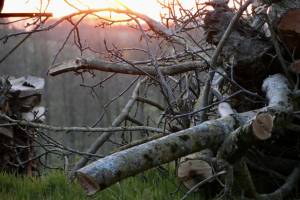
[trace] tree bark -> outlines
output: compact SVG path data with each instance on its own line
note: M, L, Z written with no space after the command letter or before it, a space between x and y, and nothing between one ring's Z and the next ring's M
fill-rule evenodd
M219 149L217 157L221 159L225 160L231 164L233 164L241 158L246 153L248 149L251 145L255 145L257 142L266 140L270 138L273 127L273 122L274 118L271 114L267 113L259 113L253 120L235 130L228 136Z
M207 121L199 125L178 132L150 142L116 153L99 160L77 171L77 175L79 182L86 190L89 195L91 195L98 191L103 189L127 177L135 175L141 172L154 167L171 161L183 156L208 148L215 150L223 143L229 134L233 131L236 126L240 126L246 123L248 119L253 117L253 113L252 111L238 115L239 122L232 116L228 116L214 120ZM269 100L269 106L261 110L269 110L278 112L282 112L284 106L289 107L288 98L286 97L291 92L288 88L287 81L284 76L277 74L266 79L263 86ZM260 135L262 133L256 133L257 129L253 128L251 132L258 134L258 138L265 139L269 137L270 129L267 128L266 134ZM271 123L274 120L268 115L263 114L263 120L267 115L267 124ZM264 131L264 123L257 123L263 127L259 127ZM258 114L256 120L260 119L262 114ZM239 137L235 144L238 144L240 139ZM251 126L255 127L254 123L255 119Z
M127 177L135 175L141 172L154 167L174 160L181 157L201 150L207 148L217 148L220 144L231 131L233 131L236 122L233 117L229 116L220 119L208 121L193 127L164 137L157 140L134 147L111 155L97 161L77 171L77 175L79 182L86 190L90 196L99 190L102 190L111 185Z

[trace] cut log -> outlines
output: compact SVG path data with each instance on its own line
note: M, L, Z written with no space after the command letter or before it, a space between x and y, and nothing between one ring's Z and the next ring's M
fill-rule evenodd
M242 114L237 114L237 117L229 116L214 120L207 121L201 124L144 144L113 154L98 160L78 170L76 174L80 183L86 190L87 194L91 195L98 191L103 189L127 177L135 175L146 170L198 151L209 148L215 151L224 141L231 132L233 132L235 126L243 125L243 122L251 116L253 117L254 112L250 111ZM289 106L288 97L282 97L279 95L289 95L290 91L288 87L286 78L280 74L276 74L266 79L263 85L263 89L267 94L270 105L266 108L261 108L262 111L270 110L278 113L282 112L286 112L287 108L282 107ZM255 126L258 126L256 130L246 131L245 136L261 138L266 139L269 137L269 131L272 126L270 124L273 120L270 113L261 113L255 119L259 121ZM240 156L233 148L231 152L234 154L233 158ZM231 155L224 154L223 158L228 159ZM254 132L257 130L263 130L266 132L260 133ZM237 133L231 135L244 135L237 131ZM248 126L253 127L251 122ZM227 140L232 142L232 139ZM239 118L237 121L235 117Z
M114 63L103 60L96 58L77 58L77 59L55 65L50 68L48 72L49 75L54 76L65 73L70 72L75 72L87 70L92 70L119 73L133 75L152 75L152 76L156 75L155 67L151 66L143 65L144 66L136 65L132 65L125 63ZM188 61L190 62L185 62L178 64L170 66L161 67L159 68L164 75L173 75L195 70L202 70L206 69L205 63L201 61Z
M132 176L146 170L181 157L207 148L218 147L228 134L232 131L236 123L233 117L229 116L220 119L208 121L196 126L164 137L157 140L134 147L108 156L82 168L77 171L77 175L79 182L86 190L87 194L91 195L100 190L102 190L118 181L130 176Z
M274 118L271 114L267 113L260 113L251 121L245 125L237 129L228 136L222 145L219 149L217 156L219 158L225 160L231 164L232 164L239 160L247 151L250 146L255 144L259 141L270 139L273 126L273 122Z
M178 178L189 191L192 188L197 184L202 181L212 176L213 174L213 170L209 162L207 161L209 160L213 157L213 153L210 149L207 149L191 154L180 159L180 161L177 170L177 176ZM198 191L200 189L195 189L194 192Z

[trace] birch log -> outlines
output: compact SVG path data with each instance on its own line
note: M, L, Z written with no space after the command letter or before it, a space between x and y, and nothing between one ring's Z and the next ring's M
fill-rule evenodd
M91 195L98 191L103 189L127 177L135 175L141 172L154 167L174 160L178 158L207 148L218 147L223 140L225 139L226 135L233 131L236 124L236 122L233 117L229 116L220 119L208 121L194 127L177 132L154 141L137 146L124 151L113 154L97 161L77 171L77 175L79 182L86 190L87 194Z
M235 117L231 115L214 120L207 121L201 124L144 144L116 153L94 162L87 166L78 170L77 175L79 182L86 190L87 194L91 195L98 191L103 189L127 177L135 175L146 170L174 160L181 157L207 148L216 150L234 130L236 126L242 126L250 119L256 116L255 112L251 111L245 113L239 114ZM290 92L286 78L279 74L268 77L264 82L263 87L269 101L269 106L261 109L260 112L265 112L272 111L269 113L278 112L285 112L289 106L288 97ZM267 123L273 123L268 114L261 116L259 114L256 119L260 117L267 118ZM267 134L257 137L264 139L268 138L270 132L268 128ZM265 130L264 123L262 123L262 130Z

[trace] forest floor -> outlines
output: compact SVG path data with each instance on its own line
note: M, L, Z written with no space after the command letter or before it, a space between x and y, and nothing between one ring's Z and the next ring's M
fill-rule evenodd
M179 185L178 181L175 178L174 170L162 170L154 169L134 177L129 178L103 191L99 192L95 195L91 197L87 197L79 184L75 182L70 184L67 179L65 173L58 171L53 171L41 177L25 177L17 176L1 173L0 176L0 200L33 200L37 199L42 200L83 200L87 199L100 200L165 200L178 200L185 194L184 191L178 189ZM199 195L193 194L186 199L190 200L199 199Z

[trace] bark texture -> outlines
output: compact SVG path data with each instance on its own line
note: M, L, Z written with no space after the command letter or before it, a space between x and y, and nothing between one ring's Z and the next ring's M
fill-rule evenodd
M93 194L99 190L101 190L127 177L132 176L146 170L174 160L181 157L206 148L217 148L227 135L234 129L236 122L231 116L219 119L205 122L200 125L172 134L151 142L140 145L108 156L82 168L77 171L77 176L81 185L85 188L88 194Z
M90 164L85 167L78 170L77 175L79 182L86 190L89 195L91 195L98 191L103 189L125 178L154 167L171 161L186 155L208 148L215 150L223 143L224 145L221 149L220 157L228 161L232 161L239 158L246 153L248 147L256 140L263 140L267 139L271 136L271 132L273 125L273 118L271 114L259 113L253 121L249 121L253 116L253 112L248 112L239 115L237 121L235 117L230 115L216 120L207 121L198 125L161 138L108 156ZM269 106L260 111L270 109L278 113L289 107L288 96L290 92L286 78L280 74L276 74L266 79L262 87L266 93L269 100ZM246 123L249 123L240 128L234 131L235 127L241 126ZM243 153L241 156L239 150Z

